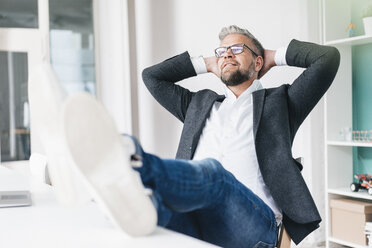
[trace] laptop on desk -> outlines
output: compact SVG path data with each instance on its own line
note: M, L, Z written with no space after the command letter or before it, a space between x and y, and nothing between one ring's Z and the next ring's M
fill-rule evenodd
M28 179L23 175L18 172L13 171L5 167L0 165L0 207L7 207L26 206L30 206L32 202L31 201L31 194L29 190L29 186Z

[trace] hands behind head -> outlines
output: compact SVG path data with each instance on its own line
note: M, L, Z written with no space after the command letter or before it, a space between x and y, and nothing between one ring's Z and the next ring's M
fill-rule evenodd
M276 66L275 61L275 56L276 50L265 50L264 53L264 63L261 69L258 74L258 79L259 79L269 71L272 67Z
M214 56L210 57L208 57L204 58L204 59L206 66L208 72L212 72L214 74L219 78L220 78L220 71L218 67L218 58Z

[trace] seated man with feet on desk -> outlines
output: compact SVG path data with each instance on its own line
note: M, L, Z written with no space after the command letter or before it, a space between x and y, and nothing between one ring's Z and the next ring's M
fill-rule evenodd
M220 35L221 44L215 51L215 57L193 58L186 52L143 70L143 81L155 99L184 124L176 159L161 159L154 155L144 152L135 139L129 136L119 137L111 120L101 105L88 95L79 95L69 98L64 109L64 131L71 154L76 164L95 190L95 196L108 210L113 219L125 230L135 235L149 234L156 224L224 247L276 247L278 227L283 223L293 241L297 244L320 225L321 219L310 193L300 173L302 165L292 158L291 147L296 133L301 124L330 86L337 72L340 60L339 52L335 48L296 40L292 40L288 46L277 50L265 50L257 39L249 32L236 26L230 26L222 29ZM286 84L276 88L263 89L259 79L275 65L286 65L307 68L291 85ZM225 95L219 95L209 89L192 92L174 83L207 71L218 76L225 86Z

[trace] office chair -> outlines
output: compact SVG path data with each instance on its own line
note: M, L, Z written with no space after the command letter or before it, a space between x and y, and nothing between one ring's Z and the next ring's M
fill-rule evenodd
M283 225L281 225L281 227L279 231L278 239L277 248L290 248L291 246L291 239L288 233Z

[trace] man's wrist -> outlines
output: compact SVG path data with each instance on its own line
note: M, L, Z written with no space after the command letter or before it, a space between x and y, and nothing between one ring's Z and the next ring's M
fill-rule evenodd
M275 53L274 60L276 65L278 66L282 66L287 65L286 56L287 47L282 47L278 49L277 49Z
M192 57L190 58L195 70L196 74L208 73L207 72L207 67L205 62L203 56L198 56L200 57Z

